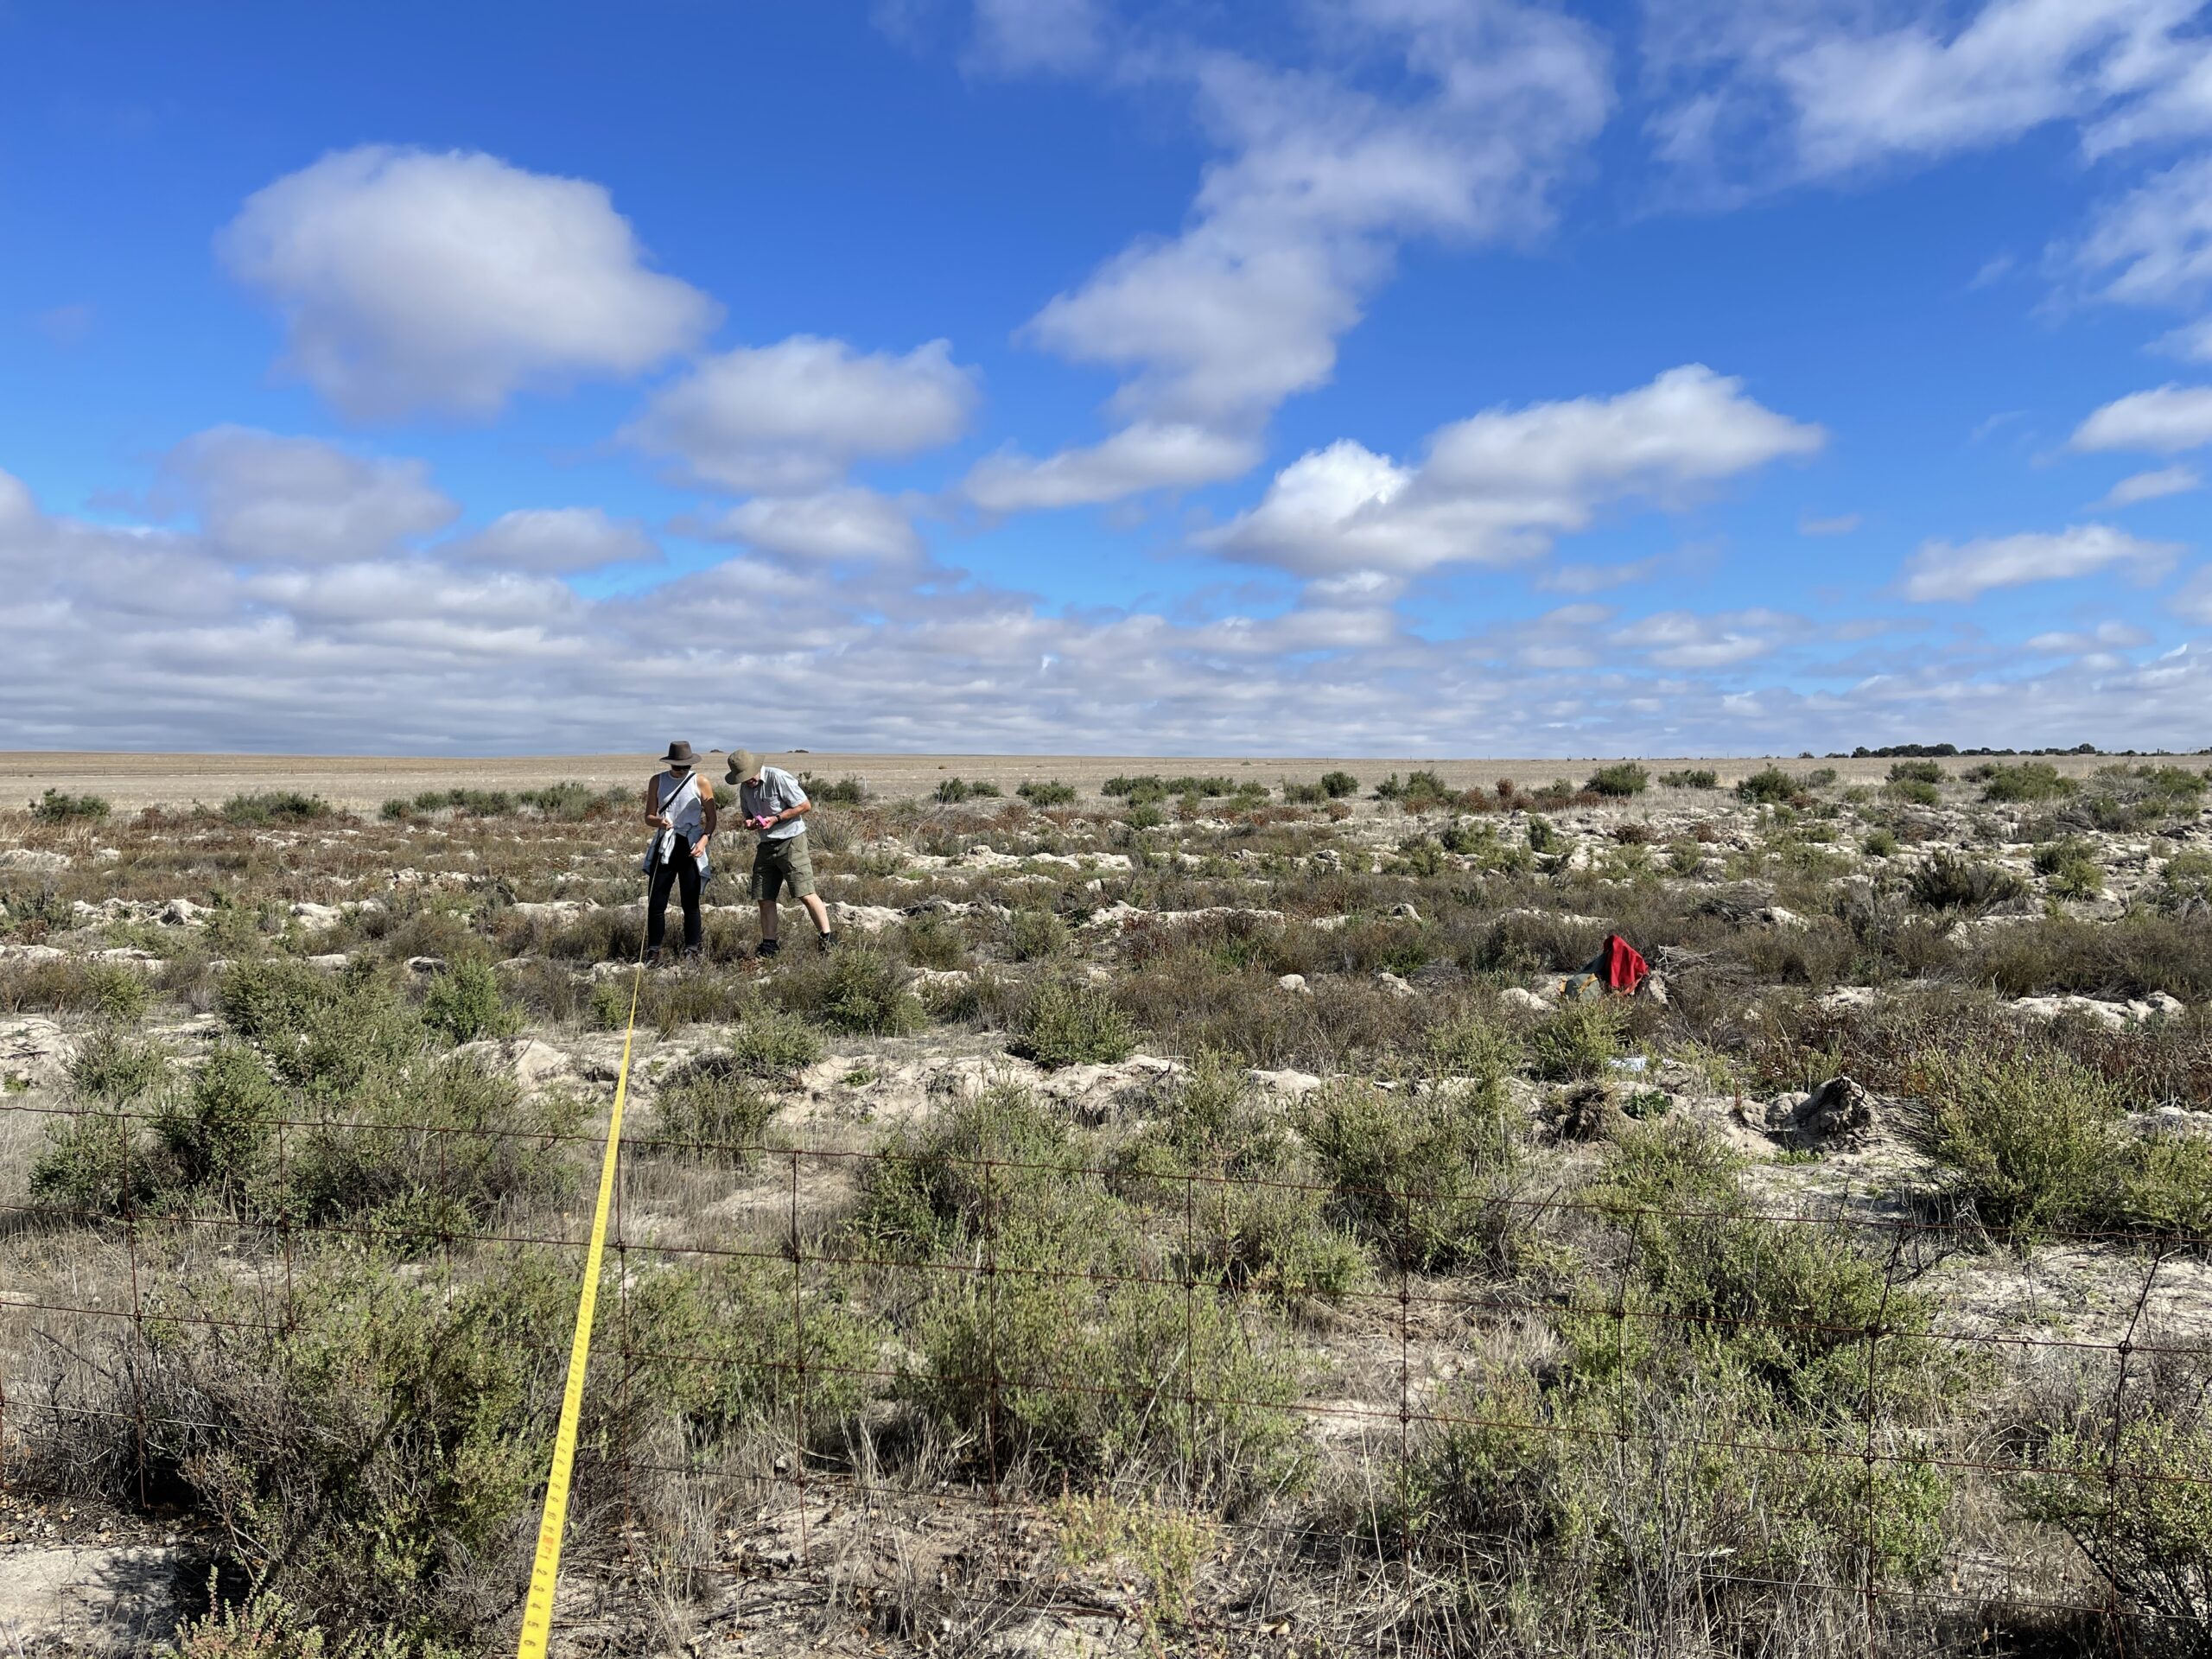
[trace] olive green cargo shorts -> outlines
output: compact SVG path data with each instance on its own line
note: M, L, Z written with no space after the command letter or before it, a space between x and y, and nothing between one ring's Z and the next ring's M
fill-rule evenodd
M808 843L810 836L804 833L783 838L761 841L757 846L750 879L751 893L756 900L773 903L785 890L795 899L816 895L817 889Z

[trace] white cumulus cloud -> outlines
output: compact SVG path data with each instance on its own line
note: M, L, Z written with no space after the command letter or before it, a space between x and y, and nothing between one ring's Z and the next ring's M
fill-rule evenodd
M856 353L842 340L798 335L770 346L738 349L709 358L654 395L623 437L641 450L677 459L694 477L710 486L741 492L787 494L813 492L836 483L854 463L865 459L907 456L950 443L963 434L978 398L973 375L952 362L948 341L936 340L903 355Z
M2056 655L2077 655L2095 652L2113 652L2135 648L2150 643L2152 636L2139 628L2116 621L2107 621L2088 631L2073 630L2056 631L2032 636L2025 643L2028 648L2039 652Z
M1409 467L1346 440L1303 457L1279 474L1261 502L1208 539L1222 553L1314 576L1356 569L1412 573L1448 563L1500 564L1541 554L1558 534L1584 529L1605 503L1635 495L1669 504L1694 489L1787 457L1809 455L1823 447L1824 431L1770 411L1745 394L1741 382L1694 365L1664 372L1648 385L1611 398L1586 397L1480 414L1433 434L1425 461Z
M1158 489L1187 489L1240 476L1258 463L1262 450L1256 441L1193 425L1137 423L1096 444L1035 460L1008 449L985 458L972 469L961 489L969 500L986 512L1006 513L1103 503Z
M613 564L657 562L663 556L658 546L639 525L611 518L601 508L520 509L502 514L481 531L441 546L436 551L442 559L512 571L554 575L593 570Z
M2165 571L2182 550L2177 544L2141 540L2111 526L2094 524L2069 527L2056 534L2023 534L1954 543L1931 540L1908 559L1904 574L1904 596L1918 601L1968 601L1997 588L2090 575L2120 566L2139 580L2152 580Z
M2195 491L2202 487L2202 478L2193 467L2179 465L2133 474L2115 483L2102 501L2107 506L2124 506Z
M2013 140L2048 123L2075 123L2085 150L2097 155L2151 137L2212 129L2205 44L2193 21L2197 0L1991 0L1958 14L1888 0L1842 7L1818 0L1649 0L1644 42L1652 68L1672 92L1650 128L1665 160L1740 187L1770 185L1793 177L1832 177L1887 162L1923 162Z
M389 419L427 410L480 416L497 412L518 388L588 377L631 378L692 346L718 320L718 307L688 283L649 269L635 234L598 183L532 173L483 153L441 153L373 145L334 153L256 192L218 240L229 270L274 302L286 321L289 367L347 416Z
M714 523L709 533L742 543L760 550L799 561L869 562L918 559L925 550L908 512L879 492L847 486L801 498L756 498L740 504Z
M1249 441L1287 397L1325 385L1333 374L1339 337L1354 327L1405 240L1423 236L1474 241L1531 234L1547 224L1551 189L1603 124L1611 101L1606 47L1595 29L1551 8L1493 0L1473 5L1425 0L1359 0L1306 11L1307 31L1284 30L1277 45L1311 52L1296 70L1185 41L1106 42L1096 8L1046 0L980 0L978 36L1001 66L1066 68L1095 62L1117 84L1186 87L1220 156L1207 166L1186 223L1177 233L1145 235L1044 306L1021 333L1025 340L1072 360L1109 365L1125 377L1112 405L1131 432L1033 465L1052 485L1096 500L1116 480L1131 493L1185 480L1183 467L1129 467L1128 460L1171 429L1206 429L1227 443ZM1357 68L1377 62L1402 73L1405 93L1385 99L1363 87ZM1234 450L1222 447L1208 476L1224 476ZM1011 22L1029 48L1009 51ZM1002 468L984 481L1013 486Z
M2076 451L2140 451L2168 454L2212 442L2212 386L2186 387L2171 385L2126 396L2097 409L2078 427L2068 446Z
M316 440L282 436L241 427L219 427L183 442L165 458L156 499L186 506L195 513L210 547L236 562L257 564L327 564L373 558L447 526L460 514L457 505L431 485L423 462L360 456Z

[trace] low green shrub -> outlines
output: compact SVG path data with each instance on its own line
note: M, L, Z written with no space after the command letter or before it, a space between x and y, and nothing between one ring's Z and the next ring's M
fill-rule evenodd
M550 819L564 823L580 823L592 817L613 815L632 809L635 798L630 791L618 787L595 791L589 785L575 780L563 780L536 789L518 791L515 799L521 804Z
M859 805L866 803L868 793L864 782L859 778L849 775L833 782L817 778L810 772L800 772L798 779L810 800L818 804Z
M1066 1120L1019 1088L993 1087L886 1140L862 1170L861 1200L848 1225L870 1251L906 1262L971 1255L982 1240L1010 1234L1059 1249L1077 1264L1100 1249L1135 1242L1128 1213L1107 1195L1098 1171L1089 1166Z
M144 1468L158 1471L165 1503L205 1522L208 1543L224 1575L297 1605L300 1621L339 1643L374 1631L402 1649L474 1643L509 1616L513 1599L499 1590L509 1560L533 1526L575 1295L567 1263L534 1257L466 1281L410 1281L392 1274L387 1262L359 1257L302 1268L278 1320L242 1286L202 1285L182 1311L200 1317L117 1334L83 1384L85 1412L55 1411L34 1441L32 1455L74 1490L135 1504ZM628 1441L606 1405L612 1390L587 1390L587 1436L602 1447ZM613 1475L583 1459L582 1502L613 1492Z
M2212 1223L2212 1147L2185 1141L2143 1138L2126 1129L2126 1087L2061 1051L2024 1046L1955 1050L1938 1046L1922 1054L1911 1071L1910 1084L1925 1107L1913 1128L1915 1139L1945 1172L1953 1198L1971 1203L1980 1219L2025 1243L2057 1230L2200 1233Z
M2079 786L2074 780L2062 776L2054 766L2046 761L2024 761L2015 765L1989 765L1974 769L1984 786L1982 798L1985 802L2006 804L2043 802L2075 793Z
M1510 1181L1518 1160L1518 1144L1497 1073L1484 1079L1394 1094L1352 1083L1317 1090L1301 1107L1299 1128L1334 1190L1334 1204L1344 1224L1367 1240L1389 1267L1424 1271L1506 1265L1517 1219Z
M925 1020L921 1004L907 988L904 967L874 945L852 944L810 963L785 967L772 981L772 995L785 1010L804 1015L834 1032L862 1035L904 1035L919 1029Z
M1226 1290L1265 1294L1293 1306L1311 1299L1334 1300L1364 1284L1370 1274L1362 1245L1335 1217L1326 1179L1278 1113L1258 1101L1243 1067L1224 1055L1201 1054L1182 1081L1163 1090L1153 1105L1144 1129L1119 1153L1112 1177L1113 1191L1152 1212L1155 1225L1173 1237L1180 1270Z
M1104 989L1054 976L1040 980L1033 988L1016 1021L1012 1052L1047 1068L1091 1063L1112 1064L1128 1058L1135 1048L1135 1027Z
M1939 761L1928 759L1905 759L1894 761L1888 770L1887 781L1891 784L1916 783L1932 786L1947 781L1948 774Z
M804 1020L777 1007L748 1008L737 1029L728 1036L726 1051L731 1064L747 1075L766 1080L788 1083L823 1057L823 1043L820 1034Z
M1322 775L1319 781L1321 790L1329 799L1343 799L1357 795L1360 786L1358 779L1348 772L1341 770L1332 770Z
M733 1255L700 1269L667 1269L643 1275L629 1300L633 1344L656 1356L645 1367L653 1409L681 1422L690 1440L711 1446L766 1430L781 1444L804 1421L807 1450L841 1459L860 1415L887 1382L883 1351L890 1333L836 1280L777 1259Z
M1969 855L1940 849L1910 874L1908 885L1914 901L1930 910L1984 909L2022 897L2027 886L2018 873L1976 860Z
M60 1209L73 1219L87 1223L105 1217L130 1217L149 1208L160 1195L161 1185L149 1145L134 1120L121 1109L84 1109L67 1116L48 1118L29 1175L29 1189L34 1202Z
M1913 778L1891 779L1884 787L1884 792L1889 798L1910 805L1932 808L1940 804L1942 798L1940 789L1936 784Z
M1808 792L1803 782L1780 768L1770 766L1751 774L1738 782L1735 792L1739 799L1750 804L1781 804L1792 803Z
M1026 962L1052 959L1065 954L1071 942L1067 925L1052 911L1032 907L1016 907L1007 922L1007 949L1014 960Z
M227 1041L217 1044L184 1095L164 1103L153 1128L169 1163L162 1176L162 1184L193 1190L213 1189L220 1198L250 1197L267 1183L274 1123L283 1115L284 1097L260 1057L245 1045Z
M1073 804L1077 798L1077 791L1071 785L1056 779L1039 781L1027 781L1017 787L1016 794L1034 807L1042 808Z
M566 1253L499 1250L462 1272L395 1273L389 1259L358 1249L301 1258L280 1305L254 1282L227 1273L181 1286L143 1321L113 1323L25 1433L25 1456L40 1490L134 1508L150 1499L188 1523L222 1586L248 1586L288 1609L226 1626L255 1633L242 1650L200 1624L183 1632L194 1659L396 1659L480 1652L512 1637L518 1571L526 1579L575 1312L575 1260ZM803 1411L811 1448L841 1446L850 1419L875 1391L884 1335L829 1284L797 1281L788 1262L732 1257L702 1269L607 1270L599 1300L603 1326L585 1389L572 1505L579 1516L619 1510L639 1466L670 1452L724 1458L773 1435L780 1451ZM676 1552L688 1521L642 1504L628 1543L658 1560Z
M903 1258L988 1262L990 1272L933 1273L912 1321L910 1360L894 1389L970 1463L1026 1469L1040 1487L1139 1478L1173 1484L1206 1502L1230 1502L1289 1484L1299 1465L1295 1427L1285 1408L1296 1394L1296 1370L1249 1308L1206 1281L1179 1281L1166 1262L1147 1261L1135 1213L1108 1193L1060 1119L1021 1091L1000 1090L954 1107L925 1127L897 1138L869 1165L853 1227L872 1247ZM1161 1174L1139 1167L1126 1178L1138 1190Z
M1618 1273L1573 1281L1555 1323L1566 1352L1539 1369L1516 1360L1483 1360L1449 1395L1444 1421L1419 1443L1398 1504L1381 1503L1371 1522L1471 1578L1466 1592L1504 1611L1525 1605L1530 1648L1565 1640L1571 1651L1615 1651L1620 1636L1656 1652L1758 1651L1772 1634L1771 1580L1802 1598L1808 1573L1847 1586L1835 1611L1848 1612L1850 1587L1869 1569L1903 1586L1927 1582L1942 1563L1951 1486L1929 1439L1977 1375L1932 1335L1932 1307L1861 1252L1849 1230L1767 1220L1740 1191L1732 1154L1694 1125L1669 1122L1633 1129L1613 1146L1590 1196ZM1808 1455L1869 1411L1871 1392L1881 1401L1877 1460ZM1719 1573L1652 1573L1660 1558L1726 1562ZM1479 1553L1463 1550L1468 1532L1485 1540Z
M752 1071L728 1055L708 1055L690 1061L660 1081L656 1095L652 1141L664 1149L681 1152L706 1162L737 1168L751 1168L757 1160L763 1131L778 1109L777 1101Z
M372 1072L396 1066L426 1048L429 1039L421 1019L372 963L358 957L342 975L327 975L305 963L274 957L236 962L217 981L217 1007L226 1024L267 1055L283 1080L327 1094L345 1092Z
M243 793L230 797L221 804L221 816L229 822L253 825L264 825L276 822L303 823L330 816L334 809L320 797L294 791Z
M2212 852L2186 849L2175 854L2161 868L2157 880L2147 894L2148 902L2161 913L2180 917L2202 916L2212 912Z
M1619 1003L1609 999L1575 999L1566 1002L1528 1029L1522 1039L1530 1069L1537 1077L1553 1081L1569 1081L1599 1076L1620 1052L1627 1020Z
M147 1093L168 1077L171 1058L161 1043L130 1039L114 1025L104 1025L84 1036L69 1066L70 1079L79 1093L118 1105Z
M1862 851L1870 857L1886 859L1896 855L1899 849L1899 842L1895 834L1885 828L1877 828L1866 836L1861 844Z
M1650 776L1645 768L1633 762L1619 762L1599 768L1590 778L1584 787L1591 792L1610 798L1627 798L1644 791L1649 786Z
M1658 781L1665 787L1687 790L1713 790L1718 788L1719 781L1716 771L1706 768L1677 769L1662 775Z
M935 1274L932 1291L915 1318L915 1360L895 1388L973 1465L1025 1465L1040 1491L1135 1481L1180 1491L1198 1504L1236 1504L1294 1488L1303 1464L1294 1414L1299 1377L1288 1344L1271 1340L1250 1310L1211 1287L1186 1287L1141 1277L1101 1279L1069 1272L1067 1259L1010 1230L995 1242L993 1274Z
M111 1022L137 1023L143 1019L151 1005L152 993L144 972L122 963L105 962L87 963L81 971L87 1007L100 1017Z
M421 1014L424 1025L456 1046L486 1038L505 1038L520 1030L523 1013L504 997L493 966L479 958L463 958L433 976L425 994Z
M2093 899L2103 893L2104 872L2092 843L2078 836L2037 846L2032 857L2034 869L2049 880L2051 894L2061 898Z
M49 787L29 809L33 818L42 823L54 823L95 822L109 817L112 804L105 798L92 794L72 795Z
M2026 1517L2055 1528L2069 1540L2100 1579L2108 1579L2129 1614L2133 1651L2200 1652L2212 1630L2212 1382L2202 1357L2156 1352L2137 1365L2140 1382L2116 1408L2113 1389L2100 1374L2077 1376L2070 1391L2025 1427L2019 1453L2034 1471L2019 1477L2015 1489Z

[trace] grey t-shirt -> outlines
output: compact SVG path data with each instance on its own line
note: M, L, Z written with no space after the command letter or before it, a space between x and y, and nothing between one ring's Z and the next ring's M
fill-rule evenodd
M739 784L740 816L746 819L774 815L807 802L808 798L795 776L774 766L764 766L758 781L744 780ZM807 832L804 817L793 818L761 835L762 839L786 839Z

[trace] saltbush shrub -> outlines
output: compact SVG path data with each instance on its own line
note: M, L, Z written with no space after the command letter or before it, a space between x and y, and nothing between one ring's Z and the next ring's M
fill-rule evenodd
M1910 1080L1925 1109L1913 1127L1916 1139L1945 1171L1954 1198L1970 1202L1983 1222L2028 1243L2054 1230L2201 1232L2212 1223L2212 1147L2200 1142L2144 1139L2127 1131L2126 1086L2060 1051L2024 1046L1929 1049L1919 1058Z
M1646 769L1633 762L1619 762L1599 768L1587 781L1586 787L1590 792L1610 798L1627 798L1642 792L1649 787L1650 778Z
M1911 873L1908 885L1914 901L1930 910L1984 909L2022 897L2026 889L2024 880L2017 872L1974 859L1970 855L1940 849Z
M2062 776L2055 766L2046 761L2024 761L2015 765L1991 765L1974 769L1984 785L1982 800L1991 803L2039 803L2076 792L2078 786L2074 780Z
M1299 1129L1332 1184L1339 1215L1392 1267L1421 1271L1506 1265L1516 1217L1510 1185L1518 1147L1497 1075L1484 1080L1424 1089L1408 1096L1348 1083L1316 1091L1300 1111Z
M452 1044L511 1036L521 1027L523 1012L505 999L492 965L478 958L463 958L434 976L425 993L421 1015L424 1025Z
M849 1034L902 1035L919 1029L925 1019L919 1001L906 987L906 972L901 964L872 944L847 945L812 962L785 968L773 980L773 995L785 1010L804 1014L831 1030Z
M1779 804L1791 803L1808 792L1803 782L1780 768L1770 766L1746 776L1737 783L1736 792L1740 800L1751 804Z
M48 787L39 799L31 803L29 809L32 817L39 822L52 823L99 821L110 816L112 804L103 797L92 794L73 795Z
M1050 910L1025 906L1014 909L1007 923L1007 949L1014 960L1025 962L1051 959L1066 953L1070 941L1069 929L1060 917Z
M662 1150L676 1151L709 1163L747 1169L757 1161L763 1129L777 1110L778 1102L753 1071L728 1054L697 1057L659 1081L651 1139Z
M241 824L263 825L278 822L302 823L328 817L334 809L322 798L292 790L244 793L229 797L219 810L225 820Z
M1128 1017L1103 988L1054 976L1038 981L1022 1007L1015 1025L1012 1052L1050 1069L1079 1064L1112 1064L1128 1058L1135 1048L1135 1029Z

